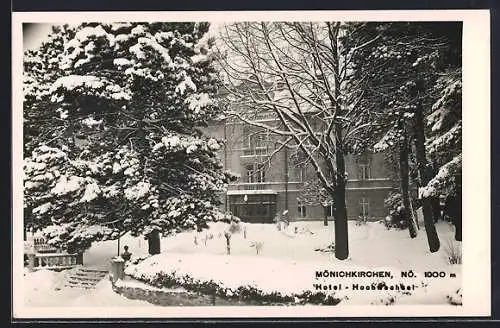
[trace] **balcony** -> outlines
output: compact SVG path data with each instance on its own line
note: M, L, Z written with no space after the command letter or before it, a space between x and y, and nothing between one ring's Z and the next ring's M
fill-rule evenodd
M256 147L254 148L247 148L241 149L241 153L240 157L249 157L262 156L266 156L268 155L268 151L267 147Z
M245 182L241 183L235 183L229 184L229 190L273 190L278 192L281 191L285 191L285 182L253 182L251 183ZM288 183L288 191L298 190L302 184L302 182L292 181Z
M347 189L355 190L358 189L389 189L395 186L395 181L389 178L374 178L370 179L352 179L348 180Z

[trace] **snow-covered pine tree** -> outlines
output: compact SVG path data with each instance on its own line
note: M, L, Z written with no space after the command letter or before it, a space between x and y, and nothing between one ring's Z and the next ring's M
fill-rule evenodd
M430 135L427 141L427 147L431 161L435 169L435 176L430 180L428 184L421 189L422 194L436 197L444 196L446 204L445 210L446 214L450 216L452 221L455 226L455 240L461 241L462 235L461 198L462 152L462 91L461 68L448 70L438 81L436 85L436 90L439 97L432 107L432 111L427 117L427 123L431 130Z
M74 37L75 30L67 26L52 26L52 32L47 36L48 40L35 50L27 50L23 59L24 70L23 79L23 114L24 152L25 156L30 154L34 149L39 140L48 140L55 139L51 142L57 143L62 134L66 129L68 122L61 120L55 119L53 111L57 109L57 104L52 103L49 90L51 86L58 78L63 76L64 72L59 67L59 62L63 56L65 43Z
M210 55L210 40L206 35L209 25L205 23L117 23L113 24L87 23L76 27L74 35L64 41L63 51L56 56L60 74L56 80L35 79L33 84L49 93L51 104L40 109L53 121L64 122L61 137L49 138L39 134L33 137L38 145L25 159L25 209L38 227L44 227L51 242L73 251L87 248L95 240L118 237L123 232L130 231L135 235L145 235L154 246L149 248L151 253L159 253L159 233L166 234L192 228L200 230L217 217L218 193L223 191L228 178L216 154L221 142L203 135L200 129L209 121L219 117L221 110L214 99L218 86ZM60 46L53 45L53 39L48 41L46 47L60 50ZM52 59L40 55L36 60L46 63ZM32 71L27 67L26 76Z
M51 33L47 36L47 40L38 49L25 51L23 62L24 67L23 76L23 141L25 162L24 167L25 189L24 208L24 223L26 227L39 228L50 224L50 217L39 218L34 221L33 217L40 211L45 212L50 209L49 203L43 201L48 195L49 185L54 186L52 179L62 170L66 153L60 149L63 144L67 144L69 140L65 131L69 130L69 122L60 119L56 112L58 106L52 102L49 90L52 84L65 73L58 66L64 52L64 44L75 35L75 30L66 26L53 26ZM31 161L31 157L34 150L36 156L43 155L40 162ZM36 151L35 148L39 147L42 141L58 148L42 147ZM32 210L39 206L44 205L32 214Z
M382 135L374 149L381 150L397 146L400 153L400 162L403 200L407 199L409 167L408 157L413 155L417 166L419 186L425 186L433 176L429 159L429 150L426 141L428 134L424 120L434 102L436 85L440 74L446 66L447 61L456 59L457 53L452 54L449 49L454 47L453 39L460 36L458 24L430 23L396 23L384 24L375 23L364 25L365 29L379 31L380 39L364 49L364 53L358 53L357 62L366 67L362 72L366 75L357 78L365 78L371 86L361 104L372 108L370 112L373 119L380 123L371 129L375 135ZM433 205L436 195L420 194L424 210L424 218L430 251L439 250L439 240L433 224ZM415 147L410 148L411 141Z
M407 224L410 237L414 239L417 235L417 225L411 214L411 200L409 188L410 168L410 150L412 120L414 116L414 99L408 95L407 85L412 77L411 68L415 58L423 50L413 46L416 41L416 33L408 33L408 30L415 29L414 24L400 23L358 23L359 33L371 34L379 36L376 41L364 47L353 60L358 68L355 72L353 78L359 81L364 81L368 86L359 106L368 108L367 114L357 124L362 125L368 122L373 123L362 131L363 137L353 140L353 152L362 152L366 149L377 152L384 152L388 165L394 165L398 173L399 186L403 208L403 214ZM406 49L405 45L409 45Z
M429 102L420 102L417 107L421 105L421 110L416 111L414 128L415 132L415 152L421 182L419 191L419 195L422 200L424 215L426 211L426 200L438 200L439 193L430 193L425 190L437 180L443 177L444 173L448 171L456 179L459 190L461 182L461 73L455 74L451 81L447 79L443 82L443 75L453 76L449 71L461 72L461 36L462 27L461 23L430 24L431 29L429 34L441 42L441 45L437 44L433 46L438 50L435 54L420 58L413 64L418 72L421 68L421 62L426 67L425 62L429 60L431 67L435 69L426 73L420 81L425 79L433 84L427 83L428 87L422 90L417 83L416 88L412 91L418 95L422 93L430 93ZM438 107L453 107L448 117L451 125L444 139L448 138L450 134L455 135L455 142L451 142L449 146L454 149L449 149L450 154L458 155L443 165L435 160L435 150L431 144L434 140L432 130L433 120L445 113L439 111ZM429 119L425 116L437 111L441 113ZM461 224L457 228L461 238ZM445 84L444 91L435 93L436 90L443 90L443 83ZM441 102L445 99L450 102L445 105ZM427 211L431 210L432 203L427 206ZM433 126L435 132L440 129ZM444 166L452 162L451 166ZM461 208L461 202L457 207ZM428 225L426 221L426 230Z

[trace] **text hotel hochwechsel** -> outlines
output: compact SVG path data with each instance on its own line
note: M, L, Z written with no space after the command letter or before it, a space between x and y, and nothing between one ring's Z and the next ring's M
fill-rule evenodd
M387 290L405 291L414 290L421 285L425 285L413 271L414 270L401 271L400 275L405 281L399 281L396 283L386 283L385 279L394 280L394 274L390 271L358 271L360 270L338 271L324 270L315 272L315 277L317 280L327 278L336 278L351 279L346 283L338 281L336 284L326 283L313 283L313 289L317 291L338 290L342 290L369 291L378 290L382 291ZM447 273L443 271L430 271L424 273L422 278L456 278L456 273ZM412 283L406 279L414 280L417 283ZM351 281L355 279L359 281Z

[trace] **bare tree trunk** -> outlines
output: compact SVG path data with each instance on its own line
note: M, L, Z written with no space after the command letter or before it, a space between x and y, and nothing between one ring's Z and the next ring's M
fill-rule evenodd
M439 197L434 196L434 197L429 198L431 199L432 211L433 219L436 224L441 217L440 202L440 201Z
M455 240L458 241L462 241L462 202L461 179L461 175L457 176L456 176L455 180L457 184L457 195L456 210L456 214L454 223L455 227Z
M458 241L462 241L462 221L461 204L457 204L461 207L460 208L457 212L458 212L458 216L455 218L453 223L455 226L455 240Z
M160 236L159 232L155 230L156 231L151 232L147 237L148 243L148 253L151 255L155 255L160 253L161 251L161 247Z
M415 221L417 231L420 230L420 226L418 220L418 218L416 214L415 210L413 206L413 202L410 202L410 206L412 214L412 216L415 218L414 223Z
M403 130L403 139L400 145L399 161L401 192L404 209L403 214L408 226L409 234L411 238L415 238L417 236L417 232L411 209L409 191L409 176L408 153L408 140L406 130Z
M349 254L348 243L348 222L347 218L346 193L345 159L343 149L337 143L336 154L336 186L333 195L333 201L335 205L335 219L334 223L335 235L335 255L337 259L342 260L347 259ZM336 140L340 140L342 131L339 123L337 125L335 130Z
M430 197L431 206L432 208L432 214L434 221L436 224L441 217L440 198L438 194L438 196L434 196ZM432 167L432 174L434 177L437 173L437 171L434 165L433 164L429 165Z
M83 252L81 251L80 250L77 254L76 260L76 264L81 265L83 265Z
M328 226L328 208L329 210L328 206L323 206L324 214L324 226Z
M449 218L450 222L454 225L455 229L455 241L462 241L462 203L461 190L461 186L457 186L456 195L454 194L448 195L445 201L445 206L443 210L443 214ZM461 177L456 177L455 179L461 180Z
M334 223L335 235L335 254L336 258L340 260L344 260L348 258L349 253L348 246L348 227L347 212L345 194L345 183L338 183L334 192L333 197L335 199L335 203L338 204L335 209Z
M335 154L336 174L335 178L336 182L335 187L333 201L335 205L335 219L334 223L335 235L335 255L337 259L342 260L347 259L349 255L348 240L348 221L346 201L346 173L344 153L343 126L343 122L334 122L334 130ZM335 77L333 87L333 94L330 100L332 105L336 108L336 112L342 115L343 104L339 104L340 89L342 84L339 79L340 75L340 61L341 44L339 40L339 30L338 26L332 30L329 24L330 36L332 43L332 50L333 56L336 60L337 64L333 70Z
M432 168L429 166L426 158L425 147L424 121L422 105L419 103L415 112L415 139L416 157L420 179L420 186L426 186L432 177ZM429 248L430 252L437 252L440 247L440 242L434 223L431 199L428 197L422 197L422 207L424 219L424 224L427 236Z

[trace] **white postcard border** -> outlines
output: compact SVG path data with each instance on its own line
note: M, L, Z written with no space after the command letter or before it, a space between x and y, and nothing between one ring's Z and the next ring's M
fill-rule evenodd
M12 12L12 61L13 95L12 111L13 225L12 239L13 245L13 314L15 318L141 318L274 317L326 317L437 316L489 316L491 311L490 214L490 14L488 10L405 10L375 11L303 11L159 12ZM23 240L22 234L23 216L22 153L23 149L22 84L22 66L23 50L22 23L76 23L84 21L208 21L216 22L269 20L321 21L326 19L348 21L463 21L463 177L463 214L465 218L463 225L463 306L424 305L362 306L305 306L283 307L248 306L176 307L155 308L147 307L72 308L68 307L60 308L47 307L39 308L25 306L22 292L23 262L22 258Z

